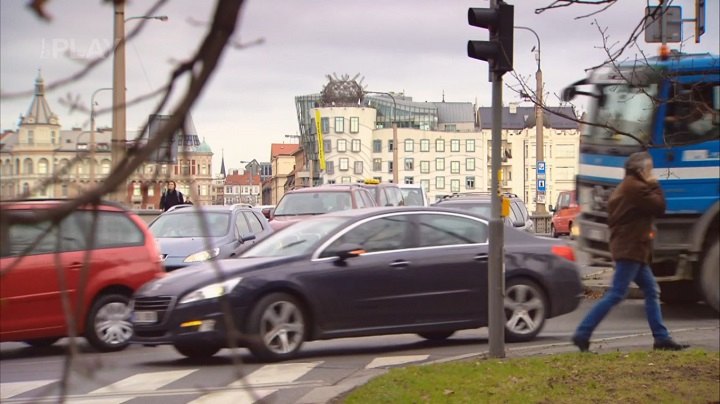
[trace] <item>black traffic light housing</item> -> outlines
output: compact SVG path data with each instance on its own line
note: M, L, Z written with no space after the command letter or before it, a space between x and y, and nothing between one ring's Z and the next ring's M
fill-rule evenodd
M513 41L514 19L514 6L507 4L502 1L498 1L496 8L472 8L468 9L468 23L473 26L489 29L490 35L489 41L468 41L467 48L467 52L469 57L489 62L489 70L500 75L513 70Z

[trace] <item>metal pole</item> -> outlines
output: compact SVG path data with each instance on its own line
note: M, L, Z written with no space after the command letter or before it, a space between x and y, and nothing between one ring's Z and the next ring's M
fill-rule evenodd
M113 42L115 46L113 60L113 120L111 150L112 167L114 172L117 168L124 155L124 151L126 139L125 79L125 36L124 29L125 1L114 1L114 35ZM126 204L127 194L126 186L121 185L115 192L114 200Z
M488 284L489 292L488 302L489 346L489 356L495 358L505 358L504 343L504 334L505 318L503 301L504 297L504 262L503 249L504 234L503 221L501 217L501 190L500 186L502 110L502 74L493 73L492 94L492 116L491 166L492 170L491 177L493 191L491 197L491 218L489 222L489 250Z
M544 115L542 107L543 97L542 73L538 60L538 69L536 73L536 94L537 102L535 106L536 120L536 163L544 160L544 139L543 134L544 120ZM536 204L535 215L545 215L547 212L545 206L545 192L541 194L539 190L536 193Z

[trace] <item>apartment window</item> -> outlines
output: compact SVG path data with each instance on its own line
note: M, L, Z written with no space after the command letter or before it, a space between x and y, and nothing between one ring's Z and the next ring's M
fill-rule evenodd
M148 197L150 197L154 196L154 186L149 186L147 189L147 193ZM203 194L200 195L207 195L207 193ZM205 186L202 187L205 188Z
M413 139L406 139L404 142L404 151L407 152L413 152L414 150L414 144Z
M475 169L475 159L473 158L466 158L466 171L474 171Z
M133 186L133 196L141 196L141 184L138 183L134 183Z
M360 152L361 150L361 140L359 139L352 139L351 144L351 151L354 152Z
M439 190L440 189L445 189L445 178L442 176L437 176L435 180L435 188Z
M404 166L406 171L413 171L414 169L414 159L412 158L405 158L404 161Z
M335 117L335 133L343 133L344 131L344 118L342 117Z
M444 152L445 150L445 143L443 139L436 139L435 146L436 153L437 152Z
M321 129L323 134L328 134L329 132L329 119L328 117L325 117L321 118L321 124L322 128Z
M355 161L354 164L354 174L361 175L363 174L363 161Z
M51 131L51 144L55 144L56 138L56 133L55 131Z
M373 160L373 171L381 171L382 169L382 161L380 158L376 158L374 159Z
M452 139L451 142L451 152L460 152L460 140L458 139Z
M429 152L430 142L428 139L421 139L420 142L420 151L423 152Z
M469 152L475 152L475 140L473 139L466 139L466 151Z
M48 160L43 158L39 160L38 165L38 174L48 174L48 168L49 164ZM93 162L90 163L93 164Z
M459 174L460 172L460 162L458 161L451 161L451 173L454 174Z
M414 184L414 177L410 176L405 176L404 179L404 183L407 184Z
M426 179L422 179L424 180L420 180L420 184L421 186L426 192L429 191L430 184L430 180Z
M335 174L334 173L334 162L332 161L326 161L326 174L331 175Z
M394 150L394 144L392 139L390 140L388 140L388 151L391 152Z
M68 195L68 186L67 184L63 184L61 188L61 194L63 197L67 197Z
M446 124L445 127L445 131L453 132L457 131L457 127L456 124Z
M34 131L30 130L28 132L28 144L34 144Z
M330 140L325 140L324 138L323 143L323 145L324 153L328 153L332 152L332 141Z
M351 182L351 177L347 176L343 176L342 178L341 176L341 183L346 184L352 183Z
M201 165L201 169L200 171L201 175L208 175L209 169L207 164L203 164Z
M475 189L475 177L473 176L467 176L466 179L466 189Z
M339 159L339 170L342 171L348 171L349 169L349 159L345 157Z
M167 175L168 173L168 166L166 165L162 165L161 168L161 174L163 175ZM108 162L108 166L109 168L109 164ZM110 171L106 172L109 173L109 172Z
M393 161L388 161L388 173L393 173Z
M181 174L184 175L190 175L190 164L189 160L182 160L181 165Z
M452 193L456 193L460 192L460 180L458 179L452 179L451 182L451 191Z
M376 140L373 140L373 153L381 153L382 151L382 141L378 139L374 139Z
M351 117L350 120L350 133L358 133L359 131L359 117Z
M444 158L436 158L435 161L435 170L440 171L444 171L445 169L445 162Z
M111 166L111 162L108 160L103 160L101 164L101 174L109 174L110 172Z
M430 171L430 161L421 161L420 164L420 172L424 174L428 174Z
M345 139L338 139L337 142L337 151L340 152L346 152L347 150L347 143Z

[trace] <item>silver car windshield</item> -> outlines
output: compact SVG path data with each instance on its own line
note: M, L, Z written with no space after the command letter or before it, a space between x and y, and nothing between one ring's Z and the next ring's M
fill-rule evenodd
M162 215L155 220L148 228L156 238L175 238L198 237L222 237L228 233L230 222L230 214L223 212L178 211L177 213Z
M338 231L348 220L348 218L340 217L318 217L311 220L300 221L287 228L272 234L244 253L241 257L274 257L291 256L309 254L317 247L319 241L323 239L328 235Z
M351 192L343 191L334 192L324 191L322 192L308 192L288 193L282 199L275 210L274 216L313 215L336 211L347 210L352 208Z

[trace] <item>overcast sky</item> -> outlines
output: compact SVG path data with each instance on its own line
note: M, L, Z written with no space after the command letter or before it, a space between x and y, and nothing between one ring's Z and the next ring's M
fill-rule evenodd
M486 63L466 57L467 39L488 39L484 30L467 25L468 7L489 7L489 0L404 0L380 1L318 0L248 0L241 14L235 40L246 44L262 38L263 44L242 49L228 49L216 73L191 114L200 137L205 138L215 153L214 172L218 172L223 149L227 167L241 167L240 160L270 161L270 143L292 142L283 135L298 133L294 96L318 93L326 82L326 74L353 75L360 73L367 90L403 92L417 101L442 101L465 102L479 101L480 106L490 106L491 95ZM66 49L77 59L97 57L112 44L113 12L111 2L96 0L48 1L47 8L54 19L49 23L39 20L25 6L28 1L0 1L0 85L3 94L31 89L40 68L46 83L57 81L77 71L81 64L67 56ZM539 34L542 52L541 63L547 93L558 94L563 87L585 76L584 69L602 63L606 57L598 27L606 29L612 43L624 42L644 14L645 0L622 1L594 17L577 19L600 8L580 5L536 14L535 7L551 4L551 0L509 0L515 7L515 25L531 27ZM209 21L215 2L208 0L170 0L159 14L168 16L168 22L149 21L144 32L126 47L127 100L161 87L178 61L193 54L207 29L197 22ZM94 90L112 86L112 63L109 59L81 81L46 95L64 130L77 126L89 127L89 114L71 111L58 102L69 94L79 97L88 108ZM706 15L706 33L696 45L693 23L684 23L684 49L688 52L719 52L719 1L708 0ZM514 68L519 75L534 78L537 63L531 50L537 41L530 32L515 30ZM17 129L18 115L26 113L32 97L10 98L0 98L1 129ZM128 131L141 127L154 107L154 101L130 107L127 116ZM145 15L151 1L133 0L126 6L126 17ZM677 0L672 3L683 7L683 18L694 18L694 0ZM97 108L109 108L113 99L110 90L96 95ZM112 125L110 113L96 117L98 127ZM521 101L513 91L504 90L504 103ZM650 55L656 54L657 44L642 43L642 48ZM517 82L507 73L504 80L509 85ZM638 48L629 49L627 57L638 55ZM559 101L552 95L548 103L555 106ZM138 21L128 21L126 33Z

